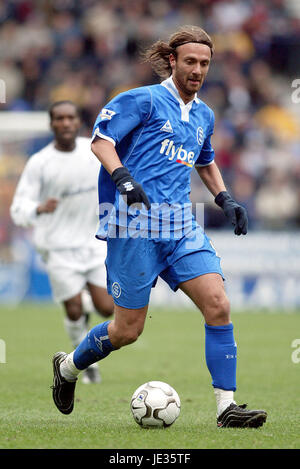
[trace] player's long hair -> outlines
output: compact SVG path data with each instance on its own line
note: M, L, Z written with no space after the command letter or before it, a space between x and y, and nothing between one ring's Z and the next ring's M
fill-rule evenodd
M176 48L187 43L198 43L207 45L211 51L211 55L213 55L213 43L209 35L200 27L189 25L181 27L181 28L170 36L168 43L161 40L154 43L143 55L144 61L150 63L154 71L162 78L166 78L170 76L172 72L169 59L171 53L177 58Z

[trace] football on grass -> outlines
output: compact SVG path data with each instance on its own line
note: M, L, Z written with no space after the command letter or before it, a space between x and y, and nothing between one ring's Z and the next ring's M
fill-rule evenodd
M169 384L158 381L150 381L137 388L132 397L131 402L131 410L134 418L137 423L144 428L167 427L173 424L180 414L180 399L177 393Z

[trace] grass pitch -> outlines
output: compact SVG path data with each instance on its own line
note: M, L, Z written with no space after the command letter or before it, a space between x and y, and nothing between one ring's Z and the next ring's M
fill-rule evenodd
M68 416L61 415L53 404L51 395L52 373L51 357L56 351L63 350L69 352L71 348L62 324L63 313L57 306L23 304L16 307L1 307L0 326L0 337L6 343L6 363L0 363L0 448L35 449L105 449L196 449L259 449L300 448L300 364L292 361L292 342L300 336L300 313L281 314L256 313L252 312L232 314L238 348L238 389L235 396L238 403L248 403L250 408L262 408L268 411L267 423L261 429L216 429L216 407L209 374L206 368L204 350L204 324L201 315L196 310L177 311L155 310L150 308L144 332L136 343L112 354L100 363L103 383L95 385L85 385L78 381L74 412ZM166 381L176 389L181 399L181 415L172 427L164 429L142 429L133 420L129 406L131 396L138 386L149 380ZM102 321L95 315L92 319L92 325Z

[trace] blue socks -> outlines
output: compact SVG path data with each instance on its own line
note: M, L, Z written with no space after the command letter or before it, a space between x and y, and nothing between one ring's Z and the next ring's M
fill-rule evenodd
M237 354L237 349L233 334L233 324L232 323L222 326L210 326L205 323L205 350L207 366L212 377L212 383L213 387L225 390L229 390L236 391L236 376Z
M212 377L212 387L226 390L236 391L236 377L237 349L233 334L233 326L231 323L224 326L210 326L205 323L205 350L207 366ZM92 328L84 339L75 350L73 356L73 360L75 367L79 370L83 370L92 364L108 356L114 349L108 336L108 325L111 321L107 321Z
M91 329L85 338L78 346L75 350L73 356L73 361L77 369L81 370L85 369L92 364L106 357L114 348L109 339L108 334L108 325L111 321L107 321L103 323L98 325Z

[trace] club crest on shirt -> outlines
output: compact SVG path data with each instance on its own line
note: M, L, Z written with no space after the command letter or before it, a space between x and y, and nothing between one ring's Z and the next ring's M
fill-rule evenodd
M204 140L204 132L202 127L198 127L197 130L197 141L199 145L202 145Z

